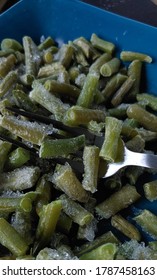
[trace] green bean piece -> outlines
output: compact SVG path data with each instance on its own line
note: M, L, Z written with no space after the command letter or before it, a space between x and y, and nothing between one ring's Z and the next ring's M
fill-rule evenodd
M105 53L103 54L94 61L91 65L89 69L89 73L90 72L96 73L95 72L99 74L100 72L101 67L110 60L111 60L112 57L111 56L109 53Z
M23 196L17 197L0 197L0 212L3 213L11 213L17 210L19 210L25 212L30 212L32 209L31 200L26 195L26 197L22 195Z
M105 180L105 188L107 188L111 190L116 190L116 191L120 189L121 189L122 185L121 179L119 174L116 174L112 176Z
M100 71L101 75L105 77L109 77L113 75L113 74L118 72L120 65L120 60L117 58L116 57L112 58L112 59L101 66Z
M78 67L76 66L71 66L68 71L69 77L71 82L74 83L75 83L76 79L80 76L80 71ZM80 86L80 78L79 81L79 85L77 86ZM83 77L85 76L84 74Z
M45 139L41 144L39 152L39 157L44 158L52 158L65 157L72 153L74 153L83 147L84 147L85 143L85 138L84 134L73 138L61 139Z
M85 146L84 148L83 155L84 171L82 185L84 189L91 192L92 193L96 192L97 188L98 177L99 163L99 149L98 147L93 145L94 146Z
M8 172L4 172L0 174L0 183L1 181L0 189L3 190L12 190L14 191L19 190L19 191L31 188L34 186L40 175L40 171L39 167L27 166L23 166L23 167L15 169L15 170Z
M72 226L72 222L73 222L71 218L62 211L58 220L57 225L57 230L58 230L66 234L68 234L70 231Z
M146 198L150 201L152 201L157 200L157 180L153 180L153 181L148 182L143 185L144 193Z
M40 213L42 209L43 205L45 205L49 203L50 203L51 199L51 193L52 185L48 180L46 175L43 175L39 180L37 183L36 187L36 191L38 194L35 205L36 211L39 216L40 216Z
M127 78L128 77L122 74L118 73L118 74L113 75L106 84L106 85L102 91L102 94L104 98L104 102L106 102L111 99L114 94L122 84L126 81Z
M149 55L142 53L130 51L122 51L120 54L120 59L123 61L129 61L138 60L144 62L150 63L152 62L152 58Z
M74 51L73 50L72 46L71 46L67 44L63 44L59 50L58 53L58 59L63 66L67 69L68 69L71 63L73 56Z
M3 116L0 120L0 125L4 128L8 130L12 133L20 137L25 140L30 142L34 144L41 145L41 144L43 140L47 135L51 133L51 127L37 123L38 122L31 122L26 120L18 119L17 117L13 116Z
M130 99L134 100L136 96L140 91L141 74L142 66L142 62L138 60L135 60L131 62L128 68L128 75L130 78L131 76L133 80L134 78L134 83L132 87L129 92L128 97Z
M87 124L91 121L93 120L94 121L100 122L105 120L106 113L101 110L95 109L84 108L80 106L76 105L75 106L71 106L67 111L64 118L64 123L71 126L76 126L80 125Z
M78 98L78 97L80 93L80 88L79 90L76 86L69 84L65 83L61 83L57 81L53 80L47 80L44 85L45 88L49 91L53 93L57 93L62 95L60 96L67 97Z
M108 109L108 112L110 116L120 119L125 117L127 116L126 111L127 113L127 108L128 108L130 104L126 103L121 103L121 104L117 106L114 108L112 108Z
M0 84L0 97L2 97L10 90L17 80L18 77L17 72L14 71L10 71L4 78Z
M130 140L126 142L126 147L130 150L131 150L135 152L143 152L145 147L145 142L143 138L139 135L134 136L131 140Z
M64 104L61 100L54 95L52 94L44 88L44 86L37 82L33 90L30 92L29 96L33 102L35 102L39 104L55 115L55 118L61 121L65 113L69 106L69 105Z
M113 117L106 117L105 122L105 137L104 142L101 148L100 153L100 157L110 162L114 162L116 161L119 145L119 139L122 128L122 122L119 120Z
M89 64L85 57L84 53L83 53L81 48L77 45L75 44L71 41L69 41L69 45L73 48L75 59L77 62L77 64L80 64L86 67L86 66L90 65Z
M111 243L107 243L105 244L100 246L95 249L80 256L80 260L114 260L116 252L117 252L117 248L116 244Z
M90 42L83 37L81 37L76 39L75 38L74 43L77 45L81 48L84 54L87 58L87 59L91 59L90 58L94 60L99 57L99 55L98 51L94 48Z
M125 172L125 176L129 179L129 182L131 185L135 185L139 177L143 174L144 170L144 168L136 166L137 167L133 166L129 166L129 168L128 166Z
M36 105L36 104L33 103L29 97L27 93L26 93L22 90L18 89L14 89L12 92L16 106L18 106L18 107L27 111L33 112L37 112L38 108Z
M4 78L9 72L10 71L11 71L14 66L16 62L16 58L15 55L11 54L9 56L1 58L0 69L0 78Z
M116 214L116 213L132 204L141 197L139 193L137 192L135 187L131 185L125 185L125 186L121 188L121 189L114 193L104 201L97 205L96 208L96 212L102 217L106 219L108 219L112 216Z
M136 95L137 101L142 102L142 104L144 104L154 110L157 111L157 97L146 93L140 93L142 94L138 94Z
M64 166L60 166L59 170L55 172L52 178L52 182L57 186L57 188L61 190L71 198L71 199L76 200L80 202L87 202L89 198L89 196L85 189L84 189L82 185L76 176L69 164L65 164Z
M54 58L53 54L50 52L48 51L43 54L43 59L44 63L49 64L51 64L53 62Z
M0 140L0 160L1 158L0 163L0 173L2 172L5 164L7 160L8 155L11 149L12 145L11 143Z
M142 240L141 239L141 235L139 231L134 225L129 222L124 218L121 215L117 214L118 215L114 215L111 219L111 225L128 237L128 238L137 240L138 241Z
M11 49L15 51L23 51L23 46L22 48L21 42L20 44L17 40L9 38L6 38L2 40L1 45L1 49L4 51L9 49L9 50Z
M157 241L150 241L148 244L148 245L151 249L156 251L157 249Z
M153 114L144 109L140 106L137 104L133 104L129 106L127 110L127 114L129 118L133 118L139 122L143 127L151 131L157 132L157 117Z
M33 240L32 222L32 216L31 212L25 212L20 210L16 210L16 212L12 215L11 224L19 234L23 237L25 241L28 245L32 244Z
M32 84L34 80L35 77L32 75L25 73L27 74L24 74L20 76L20 80L21 84L23 84L25 86L32 86Z
M27 36L24 36L23 39L23 44L25 56L25 62L26 70L26 74L30 75L34 77L36 77L36 76L38 72L41 61L40 53L37 47L33 41L31 37Z
M118 245L120 242L114 234L110 231L107 232L95 238L93 241L89 242L86 243L75 249L75 253L79 258L82 255L86 254L88 252L92 251L97 248L107 243L111 243L116 244Z
M18 168L22 166L27 163L30 159L30 152L21 147L18 148L14 150L8 155L8 159L6 163L7 168L12 169Z
M11 54L15 54L15 51L13 49L10 49L6 50L0 50L0 59L2 57L6 57L10 55Z
M105 127L105 123L104 122L100 122L98 123L97 121L91 120L87 125L87 126L89 130L95 132L93 133L98 133L102 132L102 131Z
M79 96L77 100L77 105L80 106L87 108L90 108L94 100L98 86L99 78L100 76L95 72L89 72L87 76L84 84Z
M57 222L59 218L61 211L62 207L62 203L61 200L55 200L48 204L43 206L41 213L40 211L40 216L39 221L36 232L36 239L37 241L36 248L35 248L37 251L47 245L50 241L51 237L54 232L56 228Z
M0 218L0 242L4 247L8 248L11 253L16 256L20 256L25 255L28 249L28 246L24 239L21 236L6 220L2 218Z
M59 74L62 73L66 72L66 70L64 66L59 62L54 62L51 64L40 67L39 71L38 72L38 78L43 78L51 76L57 76L57 78Z
M36 259L37 260L77 260L77 259L76 255L75 257L72 251L69 246L65 245L63 245L56 249L46 248L45 248L41 250L40 251L37 256Z
M95 237L97 229L97 220L95 219L93 219L90 223L84 226L79 226L78 229L77 234L77 238L78 240L82 240L93 241Z
M48 36L47 38L42 41L44 42L41 42L38 46L38 50L41 51L42 51L51 47L55 45L55 43L52 37Z
M91 37L91 42L94 47L100 50L111 54L113 53L115 49L115 45L112 43L103 39L102 39L95 34L93 33Z
M92 221L94 217L93 217L92 213L91 213L78 203L73 200L69 197L66 195L64 194L60 196L59 199L61 199L62 203L63 210L66 214L68 216L72 219L72 221L76 223L81 226L84 226L88 224Z
M131 76L127 78L126 81L125 81L114 95L112 98L111 102L114 107L115 107L121 104L124 98L128 93L130 89L131 89L133 85L135 80L131 77L133 76Z
M143 210L142 210L140 214L135 217L134 216L134 221L135 219L136 223L140 225L143 230L147 232L150 236L152 236L156 238L157 236L157 216L153 213L150 211L146 209L145 209Z

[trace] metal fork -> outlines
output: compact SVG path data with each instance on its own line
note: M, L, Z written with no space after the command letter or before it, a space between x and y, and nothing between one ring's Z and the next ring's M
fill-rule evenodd
M122 140L123 152L123 158L114 163L108 163L107 168L104 172L104 174L100 177L105 178L110 177L116 173L122 168L129 166L139 166L157 170L157 155L152 154L148 153L141 153L133 152L127 149L123 141ZM34 113L25 111L14 107L7 107L7 109L19 115L21 115L33 120L47 124L52 124L56 128L64 130L74 136L78 136L79 135L84 134L88 143L95 145L101 148L102 144L104 140L104 134L96 135L83 127L70 127L57 120ZM83 163L80 161L73 160L65 158L58 158L58 159L54 161L62 164L68 161L72 168L73 168L77 171L83 173ZM5 135L0 135L0 139L10 142L17 146L21 146L24 148L28 149L33 153L37 155L37 151L34 149L29 147L23 143L19 141L12 139ZM56 133L54 135L55 138L60 138L61 136Z

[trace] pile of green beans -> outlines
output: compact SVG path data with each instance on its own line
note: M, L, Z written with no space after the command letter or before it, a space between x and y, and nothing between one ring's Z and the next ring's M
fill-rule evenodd
M118 161L123 157L122 140L131 151L156 153L157 133L157 97L145 92L141 92L142 71L146 63L152 63L152 58L147 54L124 49L118 57L116 53L116 46L93 33L90 39L80 37L59 46L51 36L45 38L37 45L30 36L24 36L21 43L11 38L6 38L1 41L0 58L0 134L5 135L22 142L38 151L38 156L25 149L5 141L0 140L0 259L17 259L42 260L70 259L91 260L96 259L105 260L128 259L157 259L157 215L149 209L140 208L143 201L152 204L157 200L157 180L152 175L155 171L133 166L124 168L110 178L100 179L106 168L107 164ZM82 126L96 135L104 134L104 141L101 148L89 142L84 135L74 136L66 131L17 115L6 108L15 106L21 109L58 120L69 126ZM70 164L56 164L56 159L61 157L82 161L85 171L81 174L77 174ZM52 132L59 134L64 139L56 139ZM150 242L146 241L146 233L150 238Z

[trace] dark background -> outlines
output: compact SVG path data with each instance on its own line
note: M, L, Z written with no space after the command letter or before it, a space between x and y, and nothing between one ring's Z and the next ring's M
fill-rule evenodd
M82 0L80 1L85 2L96 6L109 11L140 21L157 27L157 5L156 5L150 0ZM8 0L6 4L4 6L2 10L3 11L5 10L15 3L19 1L17 0Z

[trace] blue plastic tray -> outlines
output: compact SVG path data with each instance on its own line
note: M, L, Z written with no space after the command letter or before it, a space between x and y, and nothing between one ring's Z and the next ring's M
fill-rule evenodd
M81 2L77 0L22 0L12 8L0 16L0 40L7 37L15 38L21 40L22 36L27 35L31 36L37 43L42 35L46 36L50 35L59 42L67 41L82 36L89 38L93 32L105 39L111 41L117 45L117 54L122 50L129 50L147 53L153 58L153 63L145 65L145 73L143 76L143 83L146 91L157 95L157 29L142 23L119 16L105 11L90 5ZM144 199L142 202L136 204L137 209L146 208L157 214L157 202L151 203ZM133 215L134 209L130 209L130 215ZM105 228L102 221L101 228ZM145 235L147 241L149 236Z

